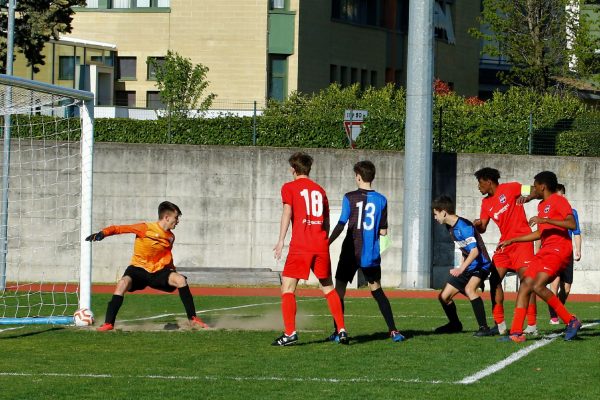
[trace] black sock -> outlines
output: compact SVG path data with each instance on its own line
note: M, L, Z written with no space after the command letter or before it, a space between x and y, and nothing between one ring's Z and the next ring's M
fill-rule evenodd
M389 331L397 331L395 324L391 307L389 300L385 294L382 288L379 288L374 291L371 291L372 296L377 302L381 313L388 327Z
M192 295L188 285L185 286L178 289L180 298L184 306L188 319L192 319L192 317L196 316L196 311Z
M451 324L456 325L457 325L461 324L457 314L456 306L454 302L452 300L449 304L445 304L444 302L440 300L440 301L445 312Z
M106 313L105 322L114 325L115 323L116 317L120 308L123 304L124 296L117 295L113 295L111 299L108 304Z
M340 296L340 300L343 314L345 312L344 299L344 298ZM333 321L334 329L336 333L338 332L337 323L336 325L335 318Z
M548 304L549 315L550 313L550 318L558 318L556 311L550 306Z
M479 297L475 299L470 301L476 318L478 323L479 327L485 327L489 326L487 324L485 311L484 304L481 298L482 297Z

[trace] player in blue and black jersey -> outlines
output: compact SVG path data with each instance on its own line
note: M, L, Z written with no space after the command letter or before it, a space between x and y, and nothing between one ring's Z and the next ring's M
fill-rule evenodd
M371 161L360 161L354 165L355 178L358 189L344 195L342 203L342 212L338 223L332 232L329 241L330 245L341 234L346 224L348 224L347 234L343 243L335 278L336 282L335 287L343 305L347 284L351 282L358 269L361 269L367 281L373 297L377 302L388 328L391 339L395 342L399 342L405 339L396 328L390 303L381 286L381 275L380 236L387 236L387 200L383 195L371 189L371 184L375 177L376 168ZM330 340L337 340L337 326L336 331L330 336Z
M456 215L454 202L448 196L440 196L433 201L432 208L435 220L441 224L445 224L452 239L462 252L463 259L460 267L451 269L446 285L440 293L438 298L449 320L448 324L435 328L435 333L452 333L461 332L463 327L458 316L453 298L459 293L466 295L470 301L480 329L473 336L488 336L492 334L486 320L485 308L482 300L477 291L479 284L489 276L491 265L491 261L480 235L470 221Z

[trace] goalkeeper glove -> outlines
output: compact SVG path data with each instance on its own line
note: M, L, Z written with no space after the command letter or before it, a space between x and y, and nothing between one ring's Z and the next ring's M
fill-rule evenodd
M88 241L92 242L95 241L101 241L105 236L103 232L101 230L100 232L94 233L88 236L85 240Z

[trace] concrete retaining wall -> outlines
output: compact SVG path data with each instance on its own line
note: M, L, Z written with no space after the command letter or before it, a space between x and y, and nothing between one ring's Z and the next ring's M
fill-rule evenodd
M96 143L95 148L94 171L94 230L113 224L125 224L156 219L156 208L161 201L168 200L180 205L183 215L176 230L175 261L177 266L188 268L268 268L281 271L284 263L274 261L272 250L277 238L281 211L280 186L291 178L286 158L296 149ZM516 180L525 183L532 183L534 174L543 170L554 170L567 188L567 196L579 213L583 236L582 260L577 264L572 293L600 293L600 267L597 262L600 251L596 245L600 237L600 227L596 221L600 220L600 160L592 158L549 157L473 154L435 156L434 194L445 193L456 197L458 214L470 219L478 218L481 198L473 172L486 165L501 170L503 182ZM344 193L355 189L352 166L358 160L371 159L378 168L374 188L388 197L390 229L393 246L383 257L383 286L400 285L403 183L403 153L349 150L309 149L315 160L311 176L326 189L331 206L332 224L336 222L341 210L341 200ZM133 235L121 235L93 244L93 278L95 282L115 282L128 264L131 254ZM446 232L439 226L434 228L432 281L434 288L443 284L448 268L452 265L454 250ZM45 264L44 256L30 250L19 250L19 257L33 267ZM484 238L491 252L500 238L496 226L491 222ZM332 245L332 264L336 267L342 239ZM527 204L528 216L534 215L537 205ZM41 231L43 226L29 226L29 231Z

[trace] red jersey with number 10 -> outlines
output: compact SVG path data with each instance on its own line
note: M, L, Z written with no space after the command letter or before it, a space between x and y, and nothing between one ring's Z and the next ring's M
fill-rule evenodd
M558 220L565 220L567 216L573 214L572 207L565 197L559 195L554 193L538 204L538 217ZM550 247L554 247L559 248L564 247L571 251L572 242L569 234L568 229L545 223L540 223L538 226L541 236L541 244L543 248Z
M300 178L282 185L281 194L283 203L292 206L292 235L289 250L289 254L308 253L329 253L328 237L328 233L324 228L324 222L329 221L329 206L327 197L323 188L313 181L307 178Z
M484 220L491 219L497 224L501 234L499 242L531 233L523 206L516 203L517 199L521 196L521 184L517 182L511 182L498 185L493 196L489 196L483 199L481 206L480 219Z

